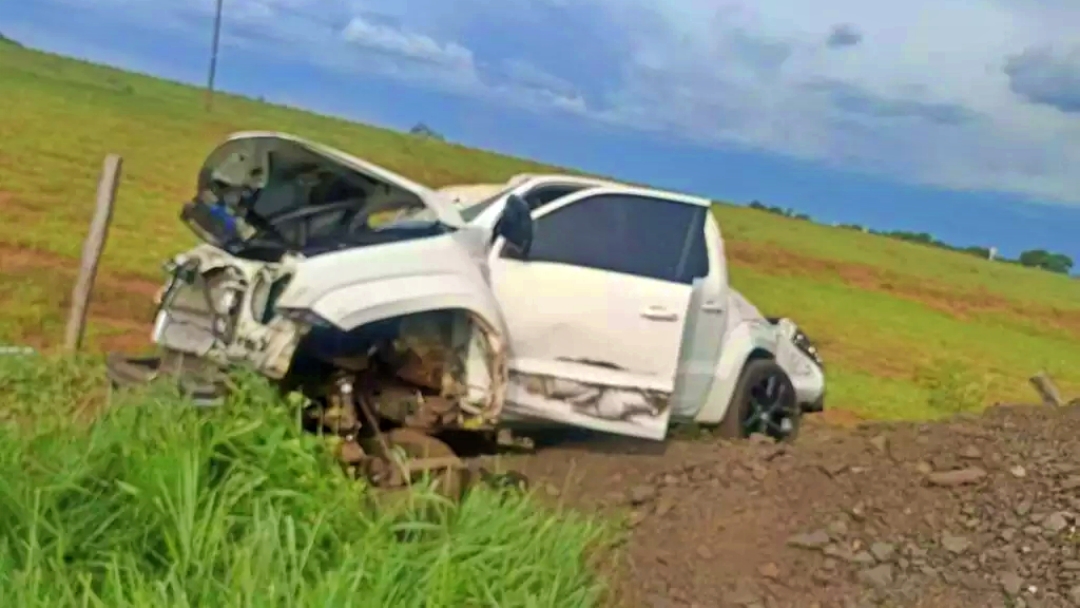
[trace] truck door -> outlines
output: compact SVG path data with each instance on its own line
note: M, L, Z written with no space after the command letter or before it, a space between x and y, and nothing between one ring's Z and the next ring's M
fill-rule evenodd
M491 281L509 333L511 357L506 409L520 415L632 436L662 439L666 434L695 274L701 270L690 258L694 242L703 230L707 206L624 189L600 188L562 197L534 212L534 241L526 259L517 259L497 241L491 256Z

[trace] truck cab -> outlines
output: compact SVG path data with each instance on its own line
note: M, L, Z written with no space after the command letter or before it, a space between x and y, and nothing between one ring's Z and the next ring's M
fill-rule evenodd
M519 174L503 185L450 186L439 191L457 202L466 221L481 226L494 226L511 196L527 202L536 232L526 261L496 241L488 260L492 284L511 335L514 354L510 368L519 376L576 378L586 385L591 377L657 392L666 406L651 411L653 415L624 417L619 407L602 423L606 430L654 438L662 437L671 421L716 425L726 418L748 360L770 360L785 371L802 410L820 410L824 383L820 354L790 319L766 319L745 297L730 286L721 230L707 199L580 176ZM511 403L535 404L549 414L559 407L534 395L517 393L508 396ZM565 422L593 427L595 416L583 417L573 407L566 407Z

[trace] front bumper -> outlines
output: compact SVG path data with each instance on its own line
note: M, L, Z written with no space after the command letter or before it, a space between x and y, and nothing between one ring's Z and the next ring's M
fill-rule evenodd
M824 403L825 395L825 391L823 390L821 395L813 402L802 404L802 411L805 413L819 413L824 411L825 407Z

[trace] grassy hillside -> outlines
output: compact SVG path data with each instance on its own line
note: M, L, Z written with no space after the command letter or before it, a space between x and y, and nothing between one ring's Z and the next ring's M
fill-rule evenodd
M538 164L238 98L220 99L212 115L203 112L200 92L184 86L0 44L0 207L5 219L0 225L0 341L45 345L55 342L60 332L74 266L89 217L99 165L105 152L117 152L125 156L125 174L92 318L91 337L98 349L139 344L148 330L150 297L160 280L158 268L165 256L191 243L191 237L175 219L181 201L190 195L196 169L210 148L230 131L263 128L292 132L337 146L432 185L502 180L518 172L551 169ZM1032 399L1025 378L1038 369L1048 369L1068 392L1080 392L1080 281L867 234L801 222L750 209L721 205L716 211L727 239L734 284L768 313L793 315L821 345L830 366L830 405L875 418L932 417L984 401Z

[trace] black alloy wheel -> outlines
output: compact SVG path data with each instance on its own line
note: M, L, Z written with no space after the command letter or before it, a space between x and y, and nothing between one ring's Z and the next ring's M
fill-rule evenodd
M755 434L761 434L778 441L793 441L798 433L802 414L794 387L786 372L772 359L756 359L748 362L744 368L732 397L731 405L718 430L720 435L729 438L745 438Z

